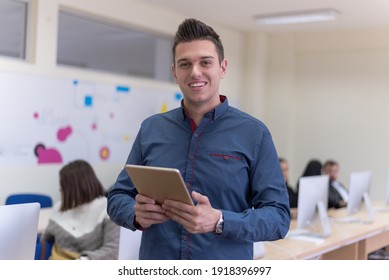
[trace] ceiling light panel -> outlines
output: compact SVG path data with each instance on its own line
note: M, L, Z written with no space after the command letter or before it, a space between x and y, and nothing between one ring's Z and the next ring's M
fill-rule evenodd
M340 14L338 10L332 9L319 9L321 10L316 10L302 11L282 13L265 15L259 15L255 17L256 22L261 25L282 25L303 23L316 22L337 20Z

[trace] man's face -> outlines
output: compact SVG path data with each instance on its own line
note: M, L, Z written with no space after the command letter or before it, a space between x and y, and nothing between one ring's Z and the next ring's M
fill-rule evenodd
M339 171L339 169L338 165L333 165L330 171L330 179L333 180L337 180Z
M227 66L227 61L224 59L220 64L216 48L213 42L206 40L196 40L191 42L179 43L176 47L175 63L172 66L173 75L176 82L179 86L184 95L184 103L186 106L203 107L210 109L212 109L220 103L219 94L219 89L220 79L224 78Z
M330 165L332 166L328 166L325 170L325 174L329 175L330 181L336 181L338 177L339 170L339 166L337 165Z

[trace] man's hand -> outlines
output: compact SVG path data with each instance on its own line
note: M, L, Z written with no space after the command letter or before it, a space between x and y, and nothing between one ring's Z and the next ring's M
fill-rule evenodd
M135 213L135 222L139 224L144 229L149 227L154 224L160 224L168 220L170 218L166 215L166 211L152 199L148 197L138 194L135 198L136 203L134 207Z
M185 203L171 200L167 200L163 203L162 208L167 211L164 213L173 220L179 223L185 227L190 233L201 233L214 232L216 224L220 216L220 210L214 209L210 203L208 197L200 194L200 193L193 191L191 195L194 200L198 202L197 206L192 206Z

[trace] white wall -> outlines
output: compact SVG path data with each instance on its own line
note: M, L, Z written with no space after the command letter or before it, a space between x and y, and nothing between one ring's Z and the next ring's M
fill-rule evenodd
M332 158L340 162L340 179L347 185L349 181L349 174L354 171L373 170L371 196L376 199L383 199L386 189L386 182L389 165L389 132L388 128L389 112L389 29L361 30L273 35L269 37L269 53L266 121L272 130L279 153L290 161L291 173L291 184L295 185L309 159L317 158L323 161Z
M176 14L166 10L127 0L43 0L31 0L31 20L28 25L29 29L27 52L27 62L12 59L0 56L0 70L9 70L24 73L57 77L76 78L100 82L145 85L149 88L162 89L177 89L177 86L173 84L110 74L56 66L57 30L58 23L57 19L59 7L90 14L115 22L173 36L178 26L187 16ZM0 204L4 203L6 196L10 193L21 191L25 192L30 191L44 192L52 196L55 200L59 200L59 191L58 172L62 165L34 166L22 165L24 166L0 166ZM229 62L228 74L222 84L222 92L230 98L232 104L239 106L239 95L242 90L244 65L242 60L243 46L243 35L237 32L210 23L221 35ZM101 163L93 166L99 178L107 189L115 180L124 163L121 164L111 164Z

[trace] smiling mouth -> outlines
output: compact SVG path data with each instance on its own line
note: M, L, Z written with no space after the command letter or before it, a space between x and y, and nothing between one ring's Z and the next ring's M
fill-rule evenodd
M208 83L204 82L196 82L198 83L193 83L189 84L189 87L194 88L199 88L204 86Z

